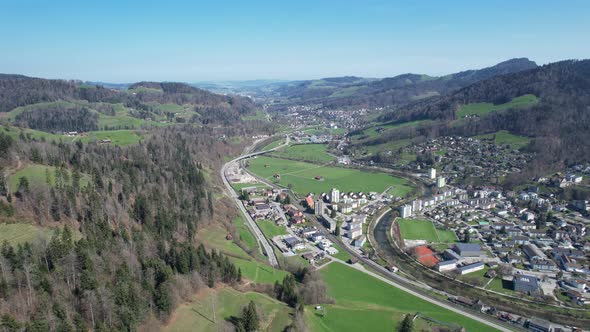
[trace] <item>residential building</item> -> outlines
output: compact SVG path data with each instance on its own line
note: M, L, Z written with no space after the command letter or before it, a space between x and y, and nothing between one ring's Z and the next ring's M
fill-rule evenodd
M412 216L412 206L408 204L407 204L400 207L400 217L403 218L407 218Z
M318 198L315 203L314 212L316 216L320 216L324 211L325 207L325 205L322 198Z
M330 202L333 203L339 203L340 199L340 193L338 189L334 188L333 187L330 193Z
M292 249L293 250L300 250L305 248L305 246L304 242L299 239L295 237L288 237L290 238L285 238L284 241L288 247Z
M434 168L430 168L429 171L429 178L433 180L436 178L436 169Z
M446 183L446 179L443 177L438 177L436 181L436 185L438 188L442 188L445 187Z
M361 248L366 242L366 237L365 235L361 235L353 241L353 246L357 248Z

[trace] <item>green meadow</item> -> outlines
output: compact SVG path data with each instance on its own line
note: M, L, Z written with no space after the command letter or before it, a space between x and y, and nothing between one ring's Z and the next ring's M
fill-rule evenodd
M327 163L336 160L336 158L328 153L326 144L300 144L298 145L292 145L281 149L277 151L272 152L271 155L282 158L298 160L310 162L315 163Z
M460 107L457 112L457 118L462 118L466 116L475 115L482 116L487 114L493 112L510 109L511 108L522 108L531 106L537 103L539 99L534 95L529 94L517 97L506 103L496 105L492 103L471 103Z
M475 138L482 139L490 139L494 138L495 144L500 145L509 145L515 149L519 149L529 144L531 140L530 138L523 136L515 135L508 132L508 131L503 130L490 134L488 134L475 136Z
M483 324L418 298L386 283L367 275L348 266L335 262L321 269L320 273L325 281L328 289L328 295L335 300L334 304L324 305L324 313L315 310L312 306L306 307L305 317L311 331L396 331L399 323L406 314L420 314L448 324L459 324L468 331L480 331L484 332L496 330ZM416 320L416 330L432 330L424 320Z
M283 331L291 322L291 314L293 309L275 299L263 294L251 292L247 292L243 293L228 287L219 289L209 289L203 290L196 296L195 300L180 306L173 314L168 324L163 327L162 331L169 332L199 331L208 332L213 332L222 331L230 323L224 322L231 317L240 317L242 308L246 306L250 301L254 301L257 307L257 311L260 317L260 331Z
M290 187L298 194L302 195L312 192L316 193L327 192L332 188L337 188L341 191L368 192L382 192L389 187L393 186L390 194L398 196L405 196L412 188L410 184L404 179L393 176L383 173L376 173L347 168L323 166L303 162L262 156L248 160L249 170L258 175L271 181L274 181L285 187ZM275 174L280 174L280 180L273 179ZM321 177L320 181L315 179L316 176Z
M54 187L55 183L55 167L51 166L36 164L31 164L10 175L8 179L8 183L11 191L13 192L17 191L21 176L22 177L26 177L30 186L33 185L47 184L49 179L49 184ZM81 174L80 185L81 187L85 187L90 181L90 176L86 174ZM68 171L71 180L71 171Z
M43 228L29 224L24 224L18 223L12 224L0 223L0 244L6 241L13 245L22 244L26 242L33 242L39 239L49 239L53 233L53 230L49 228Z

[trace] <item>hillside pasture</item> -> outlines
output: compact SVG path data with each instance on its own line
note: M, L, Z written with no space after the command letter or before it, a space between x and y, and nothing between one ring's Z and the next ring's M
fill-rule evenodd
M457 118L462 118L466 116L470 116L475 115L480 116L484 116L489 113L498 111L505 110L512 108L520 108L529 107L534 105L538 102L538 98L535 95L529 94L517 97L506 103L501 104L485 103L472 103L461 106L457 111Z
M30 186L49 184L54 187L55 183L55 173L56 169L54 166L50 166L37 164L30 164L12 174L8 178L8 184L11 191L13 192L17 191L21 177L26 177ZM81 174L80 187L85 187L90 181L90 176L86 174ZM71 179L72 172L68 170L68 173Z
M475 138L482 139L494 139L495 144L500 145L510 145L511 148L515 149L519 149L529 144L531 140L530 138L523 136L511 134L510 132L504 130L489 134L475 136Z
M232 288L225 287L214 289L205 289L195 296L194 300L178 307L174 312L168 324L161 329L165 332L177 332L192 331L196 330L206 332L214 332L223 330L231 323L227 322L231 317L237 317L241 316L241 311L250 301L254 301L257 307L257 311L260 318L260 331L283 331L291 322L290 314L292 313L292 309L285 304L266 295L252 292L240 292Z
M50 239L52 234L53 234L53 230L49 228L42 228L34 225L21 223L8 224L6 223L0 223L0 244L6 241L12 245L22 244L26 242L32 243L40 239Z

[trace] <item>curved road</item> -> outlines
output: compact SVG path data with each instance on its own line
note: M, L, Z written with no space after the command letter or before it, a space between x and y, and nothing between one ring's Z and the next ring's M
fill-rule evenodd
M279 266L277 258L271 244L268 241L256 223L247 212L238 195L231 186L226 176L226 169L234 163L239 163L240 160L273 151L284 146L289 144L289 137L287 134L285 143L272 149L251 153L247 153L232 160L224 164L220 170L220 174L227 192L236 205L244 216L250 228L262 246L271 266L275 267ZM247 152L250 149L246 149Z

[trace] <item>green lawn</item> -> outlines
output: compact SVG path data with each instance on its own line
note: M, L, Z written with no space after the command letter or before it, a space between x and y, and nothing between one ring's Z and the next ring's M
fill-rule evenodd
M336 160L335 157L327 153L327 144L301 144L297 145L292 145L279 150L275 151L270 155L274 156L290 159L306 161L316 163L327 163Z
M21 244L27 242L33 242L38 239L43 239L41 238L49 239L54 231L49 228L43 228L36 226L28 224L8 224L2 223L0 226L0 244L6 240L13 245Z
M264 184L260 183L231 183L231 185L233 189L239 192L241 189L251 187L263 188L267 188L268 186Z
M215 332L224 330L224 327L227 323L223 321L228 319L232 316L240 316L242 308L247 305L250 301L254 301L257 307L257 311L260 317L260 323L261 331L283 331L291 322L290 314L292 313L292 309L285 304L268 296L259 293L249 292L243 293L228 287L216 290L211 289L202 290L195 300L187 304L182 305L176 309L171 318L169 324L165 326L162 330L166 332L177 332L192 331ZM215 308L215 315L213 315L213 308Z
M530 138L524 136L514 135L506 131L502 130L495 133L475 136L475 138L482 139L489 139L494 138L495 144L500 145L509 145L515 149L519 149L529 144L531 140Z
M334 257L344 261L348 261L351 257L342 247L335 243L333 243L333 247L338 250L338 253L334 255Z
M256 222L263 233L269 240L269 241L275 236L280 235L284 235L288 234L286 227L277 225L274 221L270 220L258 220Z
M312 307L307 307L305 316L311 331L348 331L352 330L367 331L394 331L405 314L414 314L418 311L423 315L451 324L458 324L465 327L467 331L495 331L494 329L470 319L420 299L361 272L339 263L332 263L319 271L328 286L328 293L336 302L332 305L325 305L326 313L324 317L317 315Z
M230 260L237 268L241 269L243 278L245 278L251 281L258 283L273 284L277 281L281 282L288 273L288 272L282 270L276 269L265 263L262 263L251 258L249 259L242 259L231 257L230 256Z
M431 221L425 220L399 218L397 219L403 239L410 240L425 240L434 243L454 243L457 239L453 231L445 230L437 230Z
M46 184L49 177L49 183L51 186L55 185L55 172L56 168L52 166L43 165L37 164L31 164L24 167L24 168L9 176L8 181L9 186L11 191L13 192L17 191L19 183L21 177L26 177L29 183L29 186ZM84 187L88 184L90 180L90 176L86 174L82 174L80 181L80 186ZM68 172L71 180L71 173L72 172L68 171Z
M524 95L514 98L509 102L502 104L495 105L491 103L473 103L465 105L459 108L457 112L457 116L459 119L470 115L475 115L482 116L492 112L509 109L510 108L521 108L531 106L538 102L538 98L531 94Z
M398 196L404 196L412 189L410 184L404 179L381 173L376 173L368 172L347 168L322 166L303 162L267 157L257 157L248 161L250 165L249 170L262 177L276 182L281 185L286 187L291 186L296 193L302 195L312 192L316 193L327 192L332 188L337 188L342 192L347 191L381 192L390 186L394 186L390 194ZM280 181L274 180L273 175L278 173L281 177ZM317 180L313 178L320 175L324 180Z

